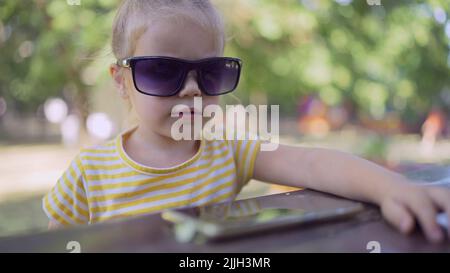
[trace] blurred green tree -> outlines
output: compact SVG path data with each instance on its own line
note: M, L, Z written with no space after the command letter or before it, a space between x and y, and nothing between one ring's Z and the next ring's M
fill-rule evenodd
M252 93L263 92L267 94L269 103L280 104L285 113L293 113L299 96L316 92L328 105L337 105L347 99L355 104L359 113L381 119L390 111L397 111L405 122L417 123L424 114L436 103L443 107L450 108L450 76L449 57L450 39L449 2L444 0L416 1L381 1L381 6L371 5L366 1L285 0L281 1L260 0L256 1L225 0L220 3L229 23L231 42L227 52L241 57L246 61L241 88L245 100L250 98Z
M97 79L93 79L89 68L92 62L100 53L109 39L113 13L118 1L114 0L82 0L79 5L72 5L78 1L44 0L33 1L1 1L0 6L0 71L0 96L4 96L9 105L22 113L33 113L49 96L63 96L72 109L82 120L82 131L85 132L85 123L89 110L89 93L93 88Z

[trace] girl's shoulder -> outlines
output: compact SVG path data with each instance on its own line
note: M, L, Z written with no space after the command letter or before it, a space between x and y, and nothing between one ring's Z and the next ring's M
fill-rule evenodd
M77 156L81 161L85 163L91 160L96 160L102 158L106 159L109 158L113 158L118 157L118 152L116 146L115 140L110 140L102 143L86 147L81 149L78 154Z
M80 154L93 153L111 153L116 151L116 145L115 140L111 140L98 144L94 145L83 148L80 150Z

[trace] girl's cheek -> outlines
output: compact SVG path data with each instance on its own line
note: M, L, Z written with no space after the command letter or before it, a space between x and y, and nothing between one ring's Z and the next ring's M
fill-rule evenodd
M157 113L156 109L154 109L154 106L150 103L146 99L135 93L132 99L133 107L135 108L136 112L141 120L147 120L151 119L155 117L155 113Z

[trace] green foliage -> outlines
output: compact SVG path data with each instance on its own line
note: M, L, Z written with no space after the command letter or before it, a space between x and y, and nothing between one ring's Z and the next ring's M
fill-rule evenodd
M9 103L13 102L20 111L34 111L48 96L63 95L63 90L68 90L65 95L73 99L72 103L84 104L83 100L90 87L83 79L83 72L91 63L97 53L109 40L113 11L117 1L107 1L82 0L80 6L68 5L66 1L56 0L47 1L42 0L34 1L2 1L0 8L0 39L0 54L0 96L4 96Z
M333 1L222 1L227 18L230 22L232 41L228 49L229 54L241 56L245 61L245 71L240 91L244 93L266 92L270 103L278 103L285 112L292 112L299 96L311 93L318 93L325 102L331 105L340 104L345 98L355 103L359 111L377 118L383 118L388 111L397 111L407 120L417 121L418 117L428 111L433 103L441 102L440 98L444 92L450 92L449 66L448 61L450 40L445 34L445 25L436 21L433 15L434 9L441 8L448 14L450 6L447 1L381 1L383 6L370 6L364 1L354 1L348 5L341 5Z

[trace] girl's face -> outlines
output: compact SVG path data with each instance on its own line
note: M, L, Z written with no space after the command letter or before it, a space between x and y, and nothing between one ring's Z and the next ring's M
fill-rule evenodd
M169 18L159 20L150 26L139 38L136 42L136 47L133 56L167 56L190 60L195 60L204 58L222 56L221 48L215 42L215 37L203 28L197 23L192 20L185 19L175 22ZM115 66L111 70L114 79L118 83L122 98L131 100L131 103L139 119L139 127L170 138L171 126L179 117L171 117L171 111L174 106L178 104L183 104L194 108L194 96L202 96L202 109L195 109L202 112L207 105L214 104L218 104L218 96L209 96L202 94L199 88L195 71L190 71L182 89L179 93L171 97L158 97L146 95L141 93L136 90L133 83L132 74L130 69L124 69L123 74L117 73L119 69L123 69Z

